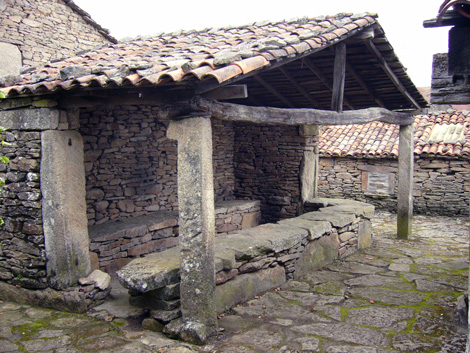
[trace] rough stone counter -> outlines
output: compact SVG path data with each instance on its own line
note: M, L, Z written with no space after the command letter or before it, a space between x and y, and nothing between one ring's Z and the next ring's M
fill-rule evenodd
M335 199L317 199L309 202L309 206L319 209L294 218L280 221L275 224L267 224L218 237L215 246L217 312L222 312L237 304L281 285L289 279L300 279L310 271L320 268L336 259L345 257L355 252L359 248L370 246L372 239L372 228L370 220L374 212L374 206L355 201ZM174 248L133 260L117 273L121 284L129 289L131 303L151 310L153 318L163 324L167 333L175 333L172 327L179 327L170 321L180 318L179 301L179 247Z

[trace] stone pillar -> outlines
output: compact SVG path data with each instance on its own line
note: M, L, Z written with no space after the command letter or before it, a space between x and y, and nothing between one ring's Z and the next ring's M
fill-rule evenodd
M51 130L42 132L41 139L42 148L41 161L41 181L43 226L44 230L48 280L51 286L57 289L64 289L76 284L80 277L86 277L90 271L88 224L86 213L86 199L83 140L80 134L76 131L64 131Z
M400 125L399 142L398 190L397 219L397 234L398 238L406 239L411 236L412 230L413 202L413 177L414 147L414 142L413 138L414 134L414 130L413 125Z
M302 206L306 201L317 197L318 183L319 155L319 149L318 144L321 127L317 125L305 125L300 127L300 134L306 138L306 144L302 161L300 174L301 194L301 200Z
M212 137L211 120L207 117L195 116L171 122L167 134L168 138L178 140L178 194L179 216L180 270L181 279L180 286L181 307L183 320L183 326L179 334L183 340L199 344L206 342L207 338L217 332L217 319L215 295L214 235L215 229L214 194L212 160Z

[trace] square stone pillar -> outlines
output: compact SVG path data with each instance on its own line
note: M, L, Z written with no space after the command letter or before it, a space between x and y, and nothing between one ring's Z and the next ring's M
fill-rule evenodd
M413 177L414 151L414 130L413 125L400 125L399 140L398 187L397 208L397 234L398 238L406 239L410 237L412 233L413 201Z
M217 318L215 296L214 234L215 228L214 193L212 159L212 136L211 121L209 117L191 117L180 120L171 121L167 134L168 138L178 140L178 194L179 216L180 270L181 279L180 286L181 307L183 320L183 326L180 332L181 339L194 343L200 344L206 342L207 338L217 332Z
M318 145L319 141L319 135L321 131L321 126L315 125L304 125L300 127L300 135L305 137L306 141L300 172L301 198L302 207L301 214L303 209L303 205L306 201L317 197L318 183L319 157L319 149Z
M77 131L66 131L50 130L42 132L41 139L42 148L41 155L41 184L43 224L47 262L46 266L49 284L56 289L65 289L78 283L78 279L87 276L90 271L88 224L86 213L86 196L83 139Z

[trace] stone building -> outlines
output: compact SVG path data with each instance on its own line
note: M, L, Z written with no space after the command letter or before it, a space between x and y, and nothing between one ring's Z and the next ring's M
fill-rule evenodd
M188 335L202 336L213 333L216 322L214 298L215 285L214 232L239 232L258 223L274 223L304 213L304 204L313 197L314 181L311 177L317 162L317 125L379 121L400 125L400 172L407 178L400 188L405 212L409 214L411 160L411 110L424 107L426 102L407 75L373 14L341 14L334 16L278 22L260 22L248 26L173 33L106 46L88 51L25 73L11 86L2 89L8 98L0 101L0 125L9 128L4 138L12 144L2 150L12 160L3 172L7 180L1 212L6 223L1 233L0 274L2 289L28 288L36 297L42 288L67 301L62 293L74 293L76 302L93 301L83 288L73 292L79 278L87 275L93 266L115 269L150 252L160 252L179 243L181 287L181 308ZM362 216L341 225L346 244L354 235ZM285 234L272 229L281 225L269 225L257 231ZM236 265L234 250L227 249L231 256L224 266ZM290 262L287 268L294 269L295 255L282 253ZM328 230L326 234L333 237L339 248L338 232ZM304 229L301 242L313 238ZM401 222L405 235L410 230L409 223ZM277 250L279 244L271 239L269 243ZM294 249L305 249L303 242Z
M0 77L11 75L18 75L22 71L45 64L52 61L71 56L80 51L92 49L93 47L117 42L114 38L109 35L108 31L91 19L89 15L70 0L0 0Z
M320 138L320 172L318 193L319 197L339 197L352 199L373 204L380 209L396 211L397 195L397 177L398 129L388 124L374 122L369 124L345 126L329 126L322 131ZM418 213L435 215L468 216L470 204L470 128L470 115L468 111L450 111L416 116L414 127L414 164L413 209Z

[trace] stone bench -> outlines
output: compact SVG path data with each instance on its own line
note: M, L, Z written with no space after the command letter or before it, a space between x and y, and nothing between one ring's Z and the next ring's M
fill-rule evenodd
M346 257L359 249L371 245L372 229L370 219L374 212L374 207L358 201L322 199L317 202L326 202L327 206L295 218L280 221L275 224L266 224L215 238L216 291L217 312L222 312L237 304L281 285L289 279L301 279L311 271L322 267L338 258ZM179 248L177 247L162 252L134 260L117 272L121 284L129 290L131 303L151 310L154 318L165 324L179 316Z
M178 245L178 212L159 211L142 216L130 218L122 218L101 224L89 226L90 250L93 266L109 273L114 272L134 259L150 253L160 252ZM260 202L248 200L219 201L215 206L216 222L216 233L228 233L257 226L260 218Z

